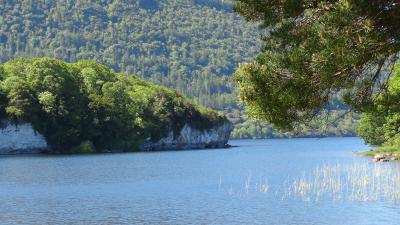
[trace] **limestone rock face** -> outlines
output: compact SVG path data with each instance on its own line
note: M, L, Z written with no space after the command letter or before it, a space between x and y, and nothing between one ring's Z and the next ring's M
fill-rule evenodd
M196 129L191 127L187 124L183 127L178 135L174 135L173 131L170 131L167 137L163 138L155 143L146 143L140 146L140 151L165 150L173 150L194 149L217 148L222 148L227 147L227 143L229 139L231 133L233 129L233 125L228 122L223 124L209 129L203 130Z
M372 160L375 162L387 162L392 161L399 160L400 158L398 154L390 153L378 153L374 155Z
M167 137L163 138L155 143L148 143L142 144L139 148L140 151L149 151L172 150L194 149L217 148L222 148L227 147L227 143L229 139L231 131L233 130L233 125L228 122L224 123L224 124L203 130L196 129L191 127L187 124L182 128L179 134L174 135L173 131L170 131ZM39 133L34 130L30 124L25 124L13 125L9 123L6 123L6 127L0 128L0 154L34 154L46 152L48 145L44 137Z
M40 153L47 149L47 144L45 138L40 134L35 131L30 124L26 124L14 125L6 123L6 127L0 128L0 154L33 154Z

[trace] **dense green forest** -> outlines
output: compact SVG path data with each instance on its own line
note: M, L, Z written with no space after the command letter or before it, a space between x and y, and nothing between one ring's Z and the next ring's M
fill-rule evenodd
M136 74L140 77L175 89L186 96L194 99L204 105L223 110L226 106L235 106L235 94L233 94L233 83L229 78L239 62L245 61L250 58L258 47L254 37L255 29L244 28L244 22L230 10L231 5L221 3L224 1L191 1L187 0L163 1L92 0L78 1L53 0L47 1L35 1L27 0L17 1L5 0L0 6L0 57L1 63L16 57L34 57L48 56L71 62L85 59L94 60L109 66L119 73Z
M154 142L166 136L171 129L176 135L187 124L192 127L202 130L227 122L226 118L216 112L196 105L175 91L139 79L135 76L126 76L122 74L117 74L107 67L92 61L82 61L72 64L48 58L36 58L32 59L20 59L12 60L0 66L0 120L11 121L17 124L26 122L32 124L33 128L45 136L51 150L63 153L74 152L113 151L133 151L146 141Z
M69 62L76 62L80 60L94 60L110 67L114 70L126 74L135 74L139 77L174 89L198 103L224 112L237 127L232 137L249 138L257 138L291 136L295 134L275 131L270 124L247 120L243 107L237 102L237 90L231 77L239 63L245 62L253 58L262 46L260 41L257 26L247 23L232 11L232 1L224 0L65 0L23 0L19 1L3 0L0 5L0 63L19 57L52 57ZM333 122L327 129L314 125L300 129L298 135L354 135L354 122L358 116L347 115L344 122ZM336 119L323 120L332 121Z

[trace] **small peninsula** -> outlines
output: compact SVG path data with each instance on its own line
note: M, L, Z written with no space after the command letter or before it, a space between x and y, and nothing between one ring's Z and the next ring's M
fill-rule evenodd
M173 90L141 80L134 76L128 76L113 72L110 68L92 61L80 61L76 63L68 63L50 58L36 58L32 59L16 59L0 65L0 154L36 153L44 152L53 154L119 152L213 148L226 147L231 132L233 127L226 117L210 109L197 105Z

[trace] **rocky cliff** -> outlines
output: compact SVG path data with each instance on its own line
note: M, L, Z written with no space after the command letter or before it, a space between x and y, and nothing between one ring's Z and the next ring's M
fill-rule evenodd
M170 131L167 137L163 138L155 143L149 143L143 144L139 149L143 151L160 150L171 150L194 149L217 148L222 148L227 147L227 143L229 139L231 133L233 129L233 125L228 122L218 126L216 126L210 129L201 130L197 129L191 127L187 124L182 128L179 134L174 134L173 131Z
M179 134L175 134L171 131L168 136L155 143L145 143L138 148L141 151L178 150L187 149L221 148L226 147L233 127L231 123L226 123L209 129L201 130L193 128L186 124L182 129ZM44 137L33 129L30 124L22 124L17 126L7 123L6 123L4 127L0 129L0 154L34 154L46 152L48 146Z
M0 154L34 154L44 152L47 148L47 144L45 139L42 135L38 133L32 128L30 124L21 124L17 126L7 123L6 123L4 127L0 129Z

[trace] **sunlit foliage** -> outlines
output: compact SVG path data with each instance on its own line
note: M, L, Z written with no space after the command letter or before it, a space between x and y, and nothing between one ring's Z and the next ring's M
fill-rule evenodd
M169 130L173 130L176 135L186 123L193 127L200 129L205 129L221 123L226 122L226 118L208 109L197 106L176 92L166 88L143 81L134 76L128 76L114 73L110 68L92 61L81 61L71 64L49 58L36 58L32 59L19 59L10 61L0 66L1 77L0 84L0 119L9 120L15 123L29 123L44 136L54 152L60 152L81 151L85 152L96 151L135 151L138 146L146 141L155 141L168 135Z
M357 110L363 110L370 105L371 101L377 90L383 89L385 84L382 73L382 68L395 62L397 53L400 49L400 27L398 23L400 16L400 2L388 0L371 1L359 0L298 0L271 1L267 0L236 0L235 10L249 21L259 24L265 34L263 38L264 47L260 54L250 63L241 65L236 73L235 78L240 87L240 97L247 105L249 113L252 117L264 119L280 127L287 128L292 128L302 123L307 123L324 109L335 95L340 92L346 104Z

